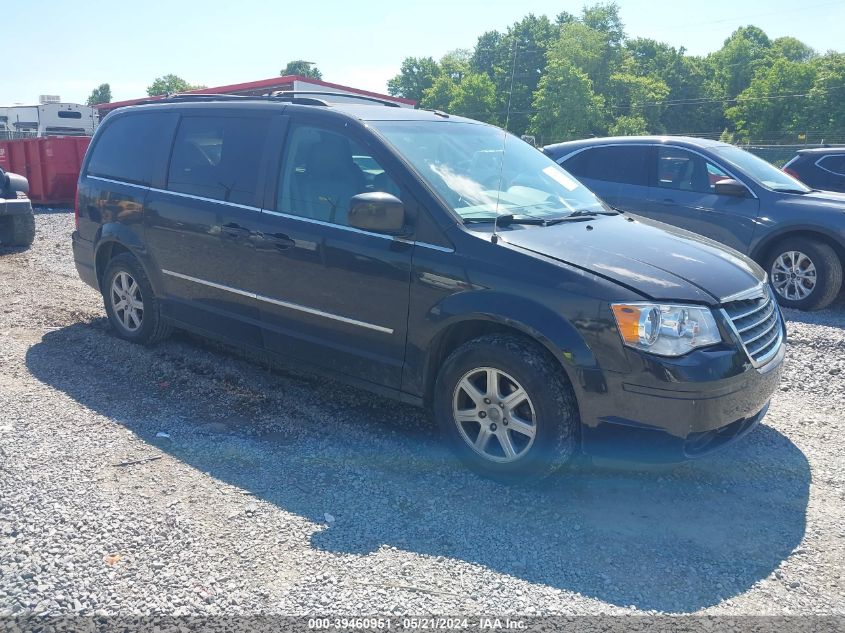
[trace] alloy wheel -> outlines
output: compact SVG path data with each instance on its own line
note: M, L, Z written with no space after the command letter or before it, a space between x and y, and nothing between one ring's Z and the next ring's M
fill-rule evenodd
M141 327L143 320L144 306L139 284L128 272L119 271L113 280L110 293L113 310L120 324L129 332L135 332Z
M524 388L509 374L492 367L480 367L467 372L458 382L453 394L453 417L462 438L476 453L489 460L501 463L513 462L524 456L534 443L537 431L536 413L532 402Z
M786 251L778 256L772 264L771 273L772 284L776 292L785 299L793 301L799 301L808 297L815 289L817 282L817 272L813 261L805 254L799 251Z

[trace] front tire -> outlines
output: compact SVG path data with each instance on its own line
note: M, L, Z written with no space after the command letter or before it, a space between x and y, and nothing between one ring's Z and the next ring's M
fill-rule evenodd
M445 361L437 377L434 396L434 412L444 438L462 461L479 474L507 483L519 483L539 480L572 460L577 453L579 420L577 405L570 385L560 366L545 351L530 340L515 335L497 334L479 337L459 347Z
M835 300L842 287L843 274L842 265L834 249L825 243L798 237L787 239L777 244L771 251L765 263L765 268L769 273L770 281L780 304L785 307L803 310L818 310L826 307Z
M111 325L118 336L129 341L144 344L151 344L164 339L171 333L171 327L160 311L160 304L142 267L135 257L127 253L112 258L104 273L101 286L107 315Z

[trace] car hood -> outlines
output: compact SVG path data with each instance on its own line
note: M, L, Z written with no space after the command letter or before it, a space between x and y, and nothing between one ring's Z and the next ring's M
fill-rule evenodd
M588 222L572 221L546 227L511 225L499 232L500 239L511 246L554 259L612 280L651 299L671 301L689 301L713 305L731 296L748 290L765 281L765 274L759 266L742 254L701 236L657 222L625 215L596 217Z

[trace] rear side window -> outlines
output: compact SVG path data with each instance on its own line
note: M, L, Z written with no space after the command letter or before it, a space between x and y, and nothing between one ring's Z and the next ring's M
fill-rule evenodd
M172 136L171 117L157 113L144 113L122 116L110 122L102 132L93 148L86 172L91 175L140 184L149 185L156 170L166 158Z
M184 117L179 126L170 163L168 182L168 190L235 203L257 206L256 193L265 142L268 134L269 120L265 118L227 117Z
M648 164L649 146L613 146L592 148L581 152L562 163L563 167L577 177L617 183L644 186L648 186Z
M818 166L827 171L841 176L845 176L845 155L829 155L824 157L817 162Z

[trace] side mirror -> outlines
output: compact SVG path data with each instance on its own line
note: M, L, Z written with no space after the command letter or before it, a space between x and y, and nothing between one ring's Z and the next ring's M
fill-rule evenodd
M384 192L367 192L351 197L348 215L348 224L352 227L363 230L392 235L402 235L405 231L405 211L403 203L394 195Z
M725 179L715 183L714 187L716 195L723 195L741 198L749 197L749 190L745 185L734 179Z

